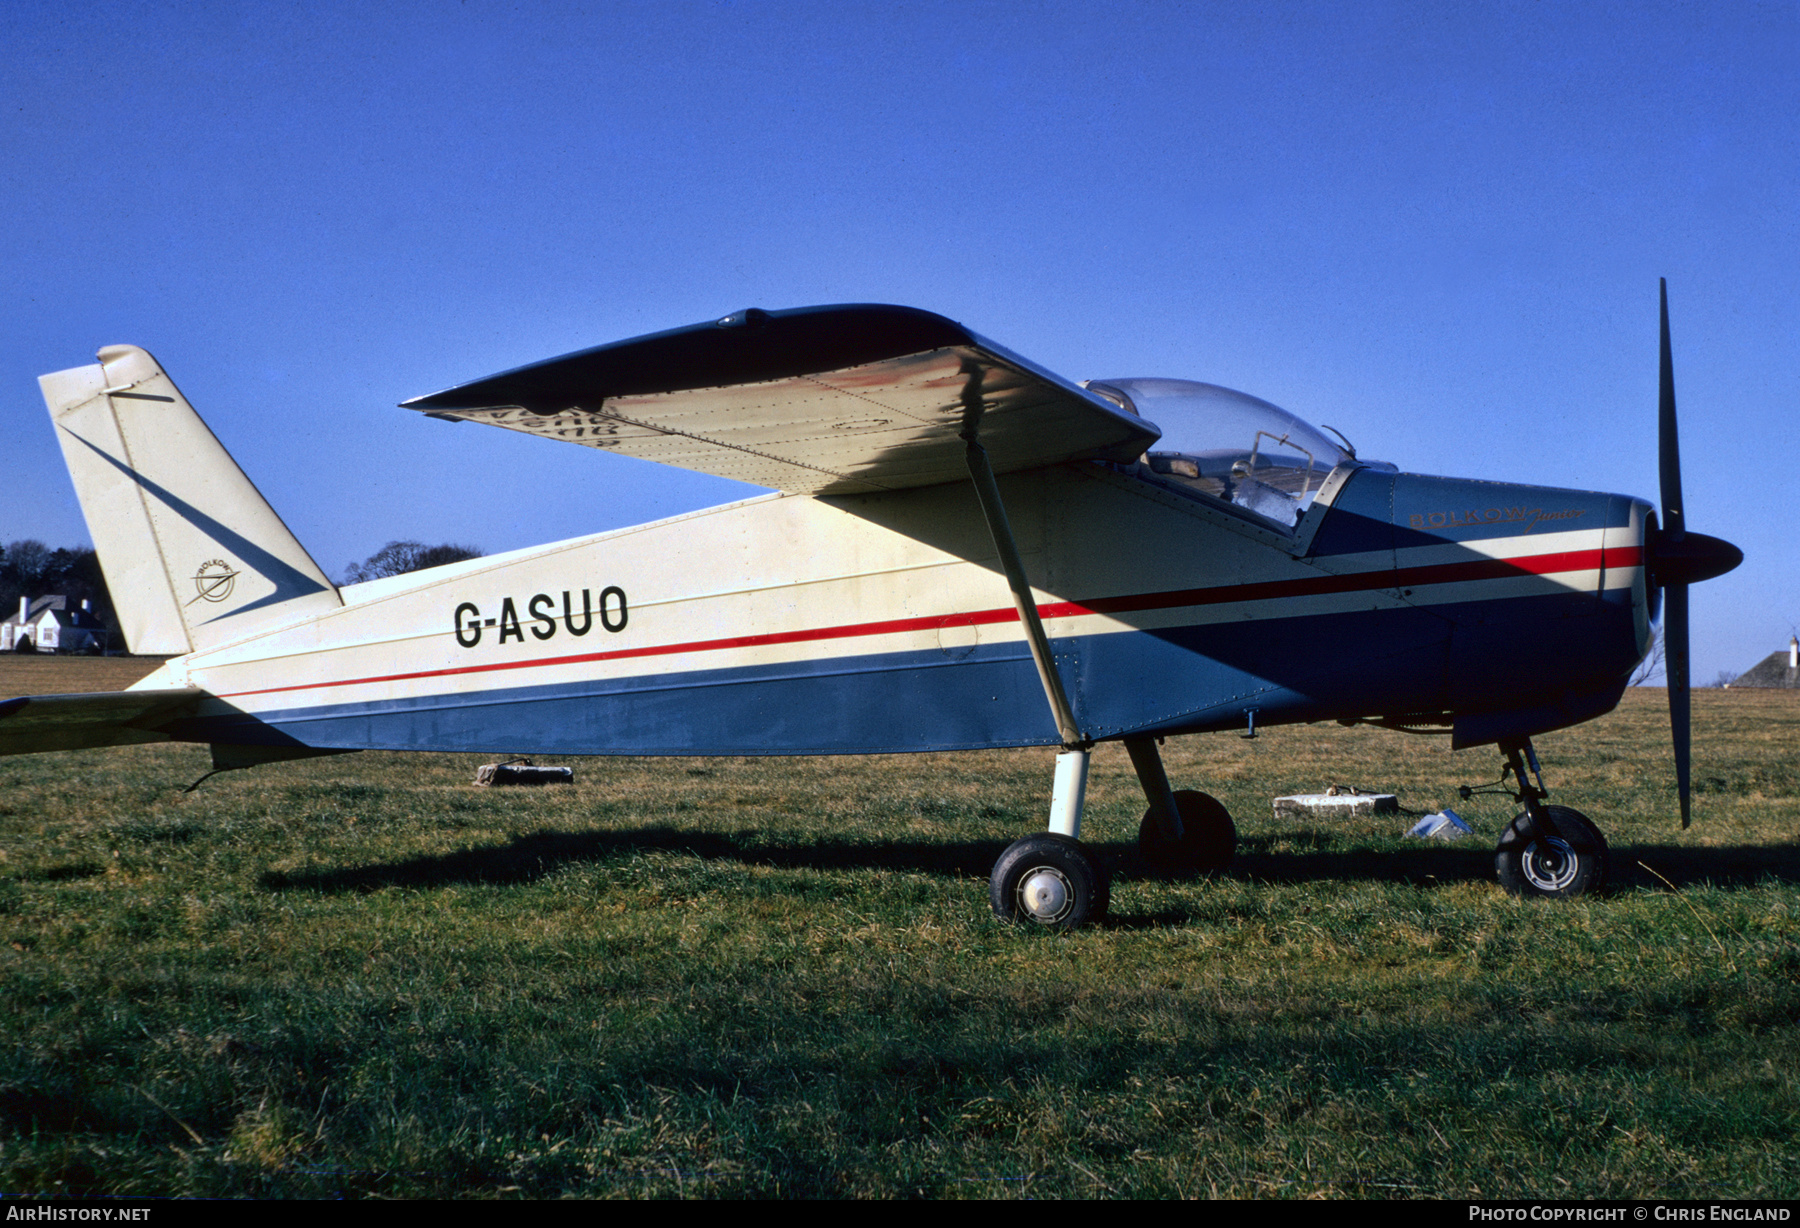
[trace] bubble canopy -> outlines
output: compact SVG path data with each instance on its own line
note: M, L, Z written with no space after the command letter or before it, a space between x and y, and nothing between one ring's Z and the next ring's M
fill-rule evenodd
M1336 467L1352 459L1344 449L1292 413L1245 393L1201 382L1159 378L1089 381L1088 389L1114 399L1162 429L1162 436L1144 456L1151 472L1158 477L1257 514L1287 529L1294 525Z

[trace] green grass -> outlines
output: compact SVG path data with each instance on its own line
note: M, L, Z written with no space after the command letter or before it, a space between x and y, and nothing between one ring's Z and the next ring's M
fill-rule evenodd
M1539 742L1554 800L1588 812L1613 844L1615 888L1566 905L1514 900L1492 884L1492 842L1513 812L1503 797L1458 805L1454 787L1499 775L1492 750L1451 754L1443 740L1332 726L1170 740L1164 751L1176 785L1214 791L1239 819L1244 852L1228 875L1188 881L1148 873L1129 844L1144 804L1119 747L1096 752L1086 835L1114 869L1114 912L1105 927L1067 936L1001 928L988 916L985 875L1007 841L1043 826L1052 756L1046 751L858 759L577 761L574 788L490 791L471 784L478 757L364 754L228 773L181 794L207 767L203 748L155 747L0 759L0 1188L7 1192L259 1196L1519 1196L1796 1197L1800 1177L1800 708L1789 695L1696 694L1696 827L1684 834L1675 819L1660 692L1633 693L1618 714ZM1314 828L1273 820L1270 797L1338 782L1398 790L1409 813L1457 804L1478 837L1448 847L1405 839L1409 817Z

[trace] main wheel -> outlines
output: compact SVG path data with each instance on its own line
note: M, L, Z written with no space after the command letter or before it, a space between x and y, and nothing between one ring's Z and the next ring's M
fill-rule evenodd
M1555 838L1538 838L1529 813L1520 813L1499 839L1496 855L1496 871L1499 883L1514 895L1572 899L1600 889L1605 882L1609 857L1606 841L1597 828L1580 812L1561 806L1544 807L1558 832Z
M1140 855L1154 867L1168 870L1207 873L1223 870L1230 862L1235 852L1237 837L1233 820L1224 806L1209 794L1184 789L1173 794L1184 831L1180 842L1171 842L1164 835L1151 810L1147 810L1140 825L1138 843Z
M1104 917L1109 903L1109 880L1080 841L1052 833L1041 833L1017 840L1000 855L990 877L990 901L994 914L1003 921L1033 923L1066 932Z

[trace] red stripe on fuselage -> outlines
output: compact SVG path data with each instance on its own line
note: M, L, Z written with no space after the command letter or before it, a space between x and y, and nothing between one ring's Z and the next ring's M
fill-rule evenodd
M1415 587L1639 565L1642 550L1630 547L1576 551L1517 558L1492 558L1381 571L1319 576L1039 605L1040 618L1053 619L1095 614L1105 615L1207 605ZM222 698L574 664L935 630L939 627L985 625L1018 621L1018 611L1008 608L968 613L854 624L457 667L220 693Z

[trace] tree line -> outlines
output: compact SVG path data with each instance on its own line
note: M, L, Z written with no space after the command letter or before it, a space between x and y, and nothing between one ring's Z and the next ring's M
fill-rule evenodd
M10 542L0 549L0 619L16 616L22 597L36 598L44 595L59 594L67 597L69 609L79 609L83 600L88 601L95 616L108 626L117 626L113 608L95 551L90 547L50 548L34 538Z
M348 564L339 584L353 584L403 574L484 556L480 548L451 544L430 546L414 541L390 541L366 560Z

